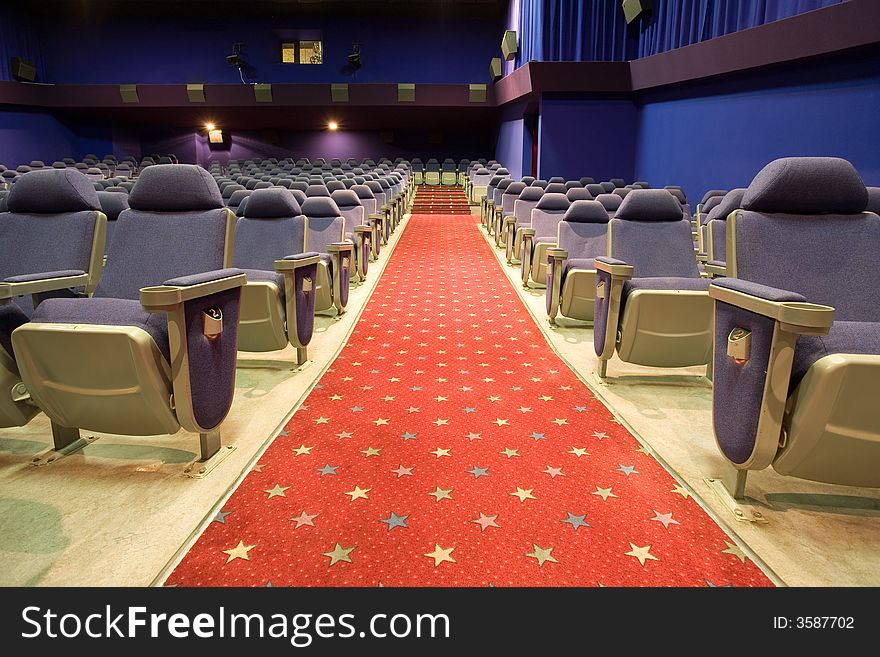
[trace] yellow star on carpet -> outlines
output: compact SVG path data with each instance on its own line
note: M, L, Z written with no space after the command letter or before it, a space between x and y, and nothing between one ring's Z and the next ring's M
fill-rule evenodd
M572 449L568 452L573 454L579 458L580 457L585 455L589 455L589 454L585 448L580 448L572 447Z
M268 494L267 500L275 497L286 497L285 492L291 486L285 486L283 487L276 483L276 485L271 489L265 490L263 491Z
M604 499L602 500L606 502L609 497L619 497L613 493L611 487L607 488L603 488L596 486L596 490L591 494L600 496Z
M504 454L509 458L521 456L518 453L518 448L506 448L499 453Z
M684 499L688 499L690 495L688 491L681 486L675 486L670 492L681 495Z
M439 426L448 425L449 421L448 419L444 419L438 418L431 423L436 424L434 425Z
M439 447L434 451L429 453L434 454L438 458L445 456L451 457L450 450L451 452L451 448L444 449Z
M343 399L343 396L338 394L335 394L331 396L328 398L331 400L339 400Z
M444 562L449 562L456 563L456 560L450 556L451 552L455 550L455 547L445 548L441 548L440 544L435 544L435 550L430 553L425 553L423 556L434 559L435 568Z
M556 467L552 467L548 465L544 471L542 472L550 475L553 480L558 476L566 476L563 472L561 467L557 468Z
M493 422L499 426L509 426L509 422L508 419L495 418L497 419L493 421Z
M437 486L434 492L429 492L428 495L434 496L436 503L443 499L453 499L451 495L453 489L444 490Z
M723 553L732 555L739 559L741 563L745 563L747 557L741 548L737 545L729 542L725 540L726 549L720 551Z
M356 485L353 491L345 492L344 494L351 496L351 501L361 498L365 499L369 499L367 493L372 489L362 489L357 486Z
M315 447L307 447L302 443L300 447L293 450L296 455L310 454L311 450Z
M320 417L315 420L316 425L317 424L328 424L329 422L329 418L324 417Z
M373 422L376 426L385 425L389 425L389 423L390 419L387 419L379 418L375 420L373 420Z
M563 419L557 418L551 421L553 422L553 423L559 426L567 425L568 424L567 419Z
M501 397L499 396L491 396L487 399L491 402L495 402L500 401Z
M330 562L329 566L332 566L341 560L352 564L352 560L349 554L358 546L354 546L347 548L343 548L340 543L336 543L334 549L328 552L322 553L325 556L330 558Z
M638 547L634 544L630 542L631 550L623 554L637 558L642 566L644 566L647 560L658 560L660 559L650 554L651 545L649 545L642 547Z
M226 563L227 564L236 559L250 560L248 554L250 550L256 547L256 545L245 545L241 539L236 547L224 550L221 551L228 555Z
M375 448L368 446L367 450L361 450L365 457L376 456L380 456L380 452L382 448Z
M515 496L516 496L520 499L521 503L524 503L526 499L537 499L532 493L533 489L523 489L518 486L516 491L509 494Z
M408 413L420 412L420 408L410 406L410 407L406 409Z
M554 548L553 547L547 548L540 548L537 544L533 544L533 551L524 555L528 557L535 558L538 562L539 567L543 567L545 562L558 563L557 559L553 557L551 553Z
M545 395L538 398L541 400L544 401L552 401L554 397Z
M523 413L531 412L533 410L529 407L520 407L518 410Z
M438 395L438 396L433 399L438 402L449 400L448 399L448 397Z
M387 402L394 401L396 397L392 396L385 396L384 398L383 396L383 401Z

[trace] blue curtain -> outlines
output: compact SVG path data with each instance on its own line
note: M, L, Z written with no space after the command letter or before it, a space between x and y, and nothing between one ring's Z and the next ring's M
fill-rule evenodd
M11 80L10 63L10 57L19 57L34 64L37 71L37 81L45 81L45 78L38 38L33 29L29 18L21 8L15 6L8 2L0 11L0 80Z
M620 0L510 0L520 5L518 66L530 61L623 61L644 57L843 2L848 0L653 0L653 12L630 27L626 25Z

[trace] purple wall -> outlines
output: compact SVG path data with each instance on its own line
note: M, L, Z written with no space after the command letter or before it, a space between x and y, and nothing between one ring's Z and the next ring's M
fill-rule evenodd
M501 20L451 18L447 19L331 16L206 18L195 19L91 15L85 19L39 21L38 32L47 81L55 83L231 83L239 81L239 72L225 61L235 42L244 42L243 58L254 68L249 82L420 82L447 83L487 82L489 61L499 46L503 25ZM322 65L280 64L280 42L305 31L317 32L323 37L324 61ZM355 73L344 69L353 41L361 44L363 67Z
M577 179L584 176L591 176L598 180L620 177L632 182L634 172L636 107L631 100L555 98L541 97L538 136L538 173L540 178L546 179L553 176L562 176L568 179Z

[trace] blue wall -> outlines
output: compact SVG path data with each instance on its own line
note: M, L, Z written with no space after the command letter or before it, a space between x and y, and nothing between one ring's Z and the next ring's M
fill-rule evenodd
M508 169L514 178L518 179L531 173L532 144L530 132L524 118L512 118L501 122L499 126L497 143L495 153L495 159Z
M55 83L239 83L239 72L225 61L235 42L244 42L243 57L253 68L251 82L398 82L453 83L488 81L488 62L498 49L504 22L484 19L375 18L299 17L220 19L207 18L203 20L114 17L84 19L80 21L41 21L38 30L47 81ZM324 64L318 65L280 64L280 42L316 31L323 38ZM363 66L357 73L345 69L353 41L361 44Z
M616 176L632 181L634 169L636 109L631 100L619 99L599 99L555 98L542 97L540 107L538 145L538 173L540 178L546 179L553 176L562 176L568 179L577 179L584 176L591 176L598 180L606 180Z
M66 157L82 158L86 153L95 153L101 157L114 151L113 129L107 125L77 121L74 126L41 109L0 106L0 163L12 167L38 159L48 163Z
M657 186L680 183L690 198L699 198L709 188L729 188L747 185L764 164L777 157L800 155L830 155L844 157L854 163L868 185L880 185L880 141L877 136L877 122L880 115L880 55L841 58L835 61L695 86L679 91L645 95L638 104L635 168L637 177Z

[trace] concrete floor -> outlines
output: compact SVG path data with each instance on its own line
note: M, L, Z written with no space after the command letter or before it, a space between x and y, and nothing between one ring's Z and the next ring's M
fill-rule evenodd
M342 318L318 317L310 353L312 364L300 372L293 371L293 350L263 354L240 354L234 405L222 428L225 443L236 448L205 480L190 479L182 473L197 453L197 436L182 432L170 437L137 437L103 436L80 453L43 468L29 465L30 458L50 445L49 421L40 414L26 427L0 430L0 585L94 585L139 586L159 584L267 446L341 348L350 333L407 221L371 268L367 282L352 289L348 312ZM699 367L669 372L631 366L612 359L606 382L595 377L591 327L562 318L559 328L549 329L544 312L544 290L523 291L515 268L508 267L498 255L506 273L556 350L622 421L688 487L707 510L735 535L746 553L781 583L797 586L880 585L880 495L879 491L830 486L781 477L770 470L750 475L748 493L760 504L769 524L757 525L736 522L703 480L721 473L723 462L715 446L711 428L711 388Z

